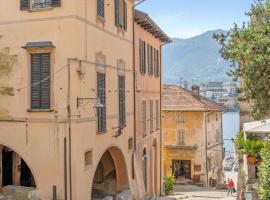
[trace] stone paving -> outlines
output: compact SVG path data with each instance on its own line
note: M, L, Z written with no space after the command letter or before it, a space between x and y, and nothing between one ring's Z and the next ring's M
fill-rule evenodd
M236 200L236 193L232 195L228 196L227 190L221 190L210 188L200 187L192 185L175 185L173 194L168 196L168 199L173 199L178 200L178 199L197 200Z

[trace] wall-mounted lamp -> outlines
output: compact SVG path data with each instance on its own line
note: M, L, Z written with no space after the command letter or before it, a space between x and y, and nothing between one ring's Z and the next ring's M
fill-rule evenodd
M90 102L94 103L94 106L92 107L98 108L102 108L105 106L101 103L100 98L97 97L97 98L92 97L86 98L77 97L77 108L78 108L83 105L85 105Z

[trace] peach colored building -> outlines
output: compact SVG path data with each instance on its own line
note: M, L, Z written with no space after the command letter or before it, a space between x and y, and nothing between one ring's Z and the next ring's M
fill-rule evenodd
M140 198L151 195L161 195L161 187L162 181L160 157L161 155L161 117L161 94L162 72L162 46L167 43L171 42L171 40L155 23L147 14L138 10L135 10L135 37L134 41L135 47L135 90L136 92L135 97L136 113L135 111L136 123L135 130L136 134L135 141L135 162L134 162L136 171L135 176L138 186L138 198Z
M223 183L223 171L222 169L223 153L222 116L223 106L207 99L199 96L199 86L193 86L191 92L175 85L164 85L162 93L163 102L162 105L163 114L162 118L163 132L163 159L164 175L174 175L177 181L186 183L195 182L212 186Z
M135 196L139 189L132 173L132 159L134 135L134 96L133 29L133 0L60 0L14 0L0 2L0 143L2 151L1 158L0 188L10 185L20 185L33 188L32 196L42 200L54 198L61 199L85 200L104 195L114 195L128 187ZM158 48L160 43L153 40L153 44ZM159 88L153 97L158 97Z

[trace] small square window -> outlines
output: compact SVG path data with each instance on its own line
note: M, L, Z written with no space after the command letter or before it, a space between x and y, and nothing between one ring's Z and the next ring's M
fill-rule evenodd
M92 164L92 151L91 150L86 152L85 153L85 166L91 166Z

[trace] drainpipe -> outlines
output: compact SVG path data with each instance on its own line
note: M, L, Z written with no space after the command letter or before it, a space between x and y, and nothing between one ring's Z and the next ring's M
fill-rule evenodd
M71 78L70 65L70 61L75 60L69 58L68 61L68 67L67 65L68 73L68 88L67 99L67 103L68 121L68 135L69 155L69 178L70 188L69 186L70 194L70 198L68 199L72 200L72 181L71 158L72 160L71 152L72 154L71 148L72 144L71 146L71 107L70 102L71 84Z
M163 69L162 65L163 67L162 61L163 63L162 54L162 47L171 42L166 42L160 45L160 52L159 50L160 56L159 54L160 60L160 92L160 124L160 195L164 194L163 193L163 158L162 154L163 150L162 146L163 142L162 131L162 88L163 82L162 84Z
M64 200L67 200L67 150L66 143L67 145L66 141L66 137L64 137Z

